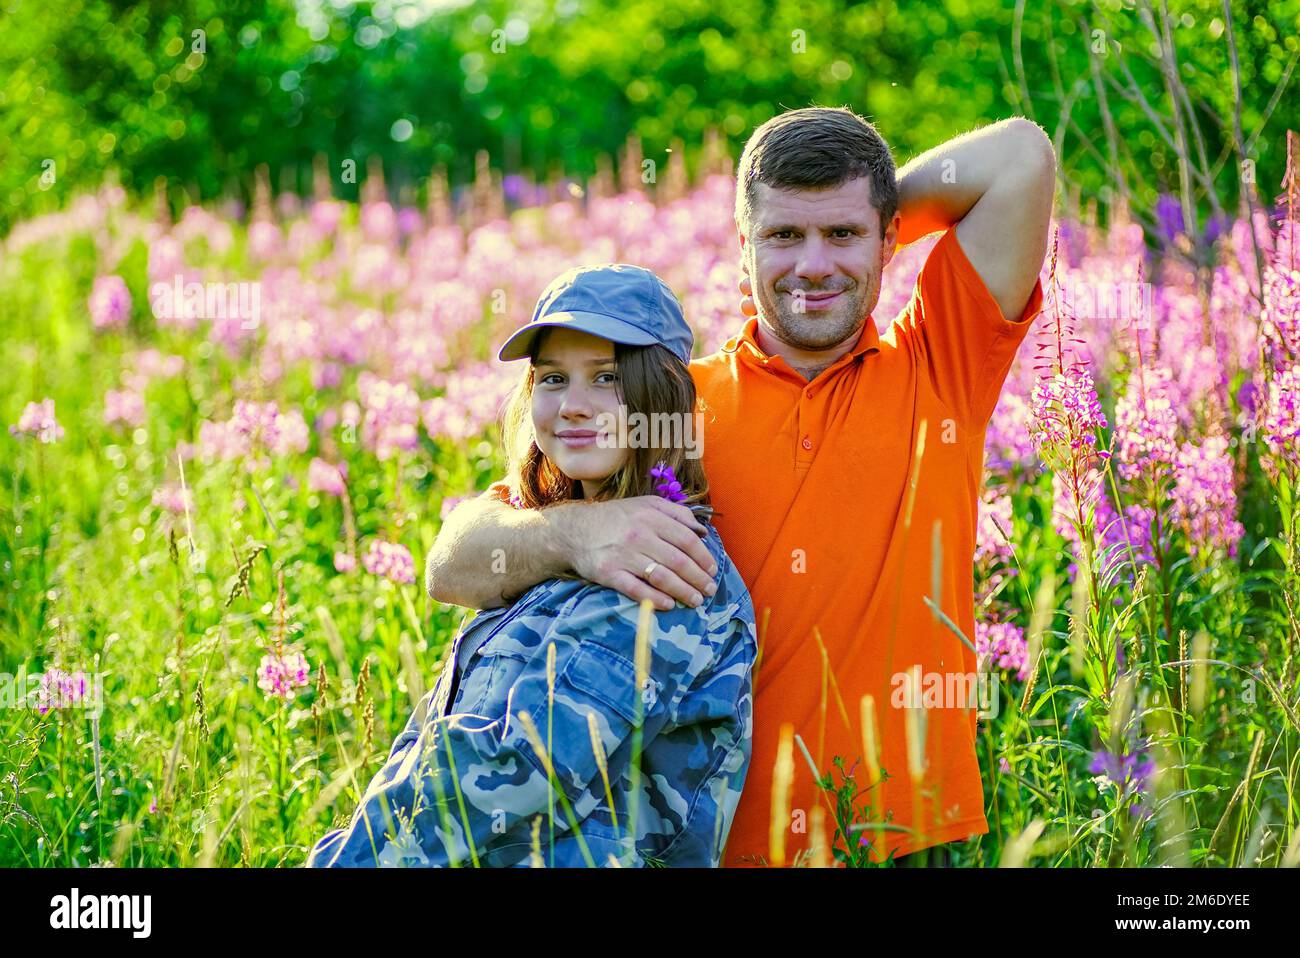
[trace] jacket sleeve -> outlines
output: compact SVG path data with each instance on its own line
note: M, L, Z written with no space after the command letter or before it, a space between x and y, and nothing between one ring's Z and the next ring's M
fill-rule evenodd
M385 767L372 782L348 831L340 840L327 835L312 855L358 855L360 864L448 865L453 855L460 864L469 864L471 843L480 854L491 843L529 842L533 816L546 814L553 798L544 761L530 742L522 716L528 715L544 747L548 743L556 777L579 822L605 799L587 716L594 713L613 786L630 763L639 700L643 746L664 726L670 701L701 665L680 633L668 642L666 631L681 629L703 637L707 623L696 610L683 608L652 614L650 671L644 689L635 686L634 652L638 606L611 589L585 587L560 615L525 615L513 621L505 646L494 637L478 666L500 673L477 699L476 712L424 718L417 713L393 747ZM547 646L554 643L556 653L553 707L548 709ZM554 826L557 835L571 828L558 795L554 798Z

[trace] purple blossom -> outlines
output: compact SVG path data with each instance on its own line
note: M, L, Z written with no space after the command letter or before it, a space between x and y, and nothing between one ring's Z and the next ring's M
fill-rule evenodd
M1185 231L1185 225L1182 208L1178 198L1170 194L1160 194L1155 205L1155 213L1157 220L1159 234L1166 243L1172 242L1174 238Z
M348 573L354 571L356 567L356 560L350 553L344 552L336 552L333 558L334 566L337 572L342 573Z
M54 709L71 708L84 699L87 693L87 675L84 671L68 672L56 667L42 673L37 694L36 711L43 715Z
M1165 368L1139 368L1130 375L1127 387L1116 403L1115 435L1118 445L1116 452L1118 469L1122 477L1129 481L1154 474L1157 480L1170 474L1177 450L1178 419L1170 374Z
M297 690L307 686L311 679L311 670L303 653L299 651L277 650L263 655L258 670L258 687L264 691L268 697L280 697L286 700L292 699L296 694Z
M10 433L17 437L28 435L35 436L42 444L50 444L63 438L64 431L55 418L54 399L46 397L41 403L28 402L20 416L18 423L9 427Z
M413 389L405 383L385 380L367 371L362 373L357 382L364 408L363 439L380 460L387 460L399 451L415 449L418 443L418 426L420 414L419 398Z
M479 437L487 427L497 419L503 403L516 383L517 374L499 362L483 362L455 371L446 378L442 395L429 400L423 405L422 418L426 429L431 437L460 443Z
M185 514L187 507L192 510L194 506L193 493L188 487L184 488L178 483L166 483L154 491L151 502L152 505L177 515Z
M1187 530L1190 544L1198 551L1226 549L1229 556L1235 557L1238 543L1244 535L1244 528L1236 517L1237 502L1233 462L1226 437L1220 434L1207 437L1199 445L1184 443L1178 453L1175 483L1172 492L1174 518Z
M131 311L131 298L125 282L120 276L114 275L96 276L88 302L88 307L94 329L98 330L122 327L126 327Z
M371 539L368 551L362 560L366 570L372 574L384 577L398 584L409 584L414 582L414 562L410 552L405 546L377 539Z
M1091 773L1105 775L1119 790L1121 801L1128 796L1137 796L1140 800L1129 807L1130 815L1145 818L1153 814L1149 799L1153 791L1155 766L1153 761L1144 749L1114 753L1103 749L1093 753L1088 769Z
M104 403L104 423L110 425L118 422L135 427L143 426L146 418L144 396L134 389L110 390L105 392Z
M649 474L651 478L657 480L656 493L661 497L673 502L683 502L687 497L682 491L682 485L677 479L671 466L667 465L662 459L658 464L650 469Z
M264 220L253 223L250 227L248 233L248 251L251 258L255 261L263 261L273 259L283 250L285 245L283 235L279 227L274 223Z
M979 660L989 662L1001 669L1015 669L1019 680L1024 680L1029 676L1030 664L1027 659L1027 643L1022 628L1007 622L986 622L978 619L975 624L975 649Z
M321 491L337 497L345 494L345 484L346 462L335 465L314 456L310 464L308 475L308 488L313 491Z
M1032 416L1030 427L1036 449L1046 464L1055 468L1072 461L1086 463L1094 454L1106 458L1108 453L1096 450L1097 430L1106 428L1108 424L1101 407L1090 372L1079 369L1042 378L1034 385L1030 404Z
M305 452L308 445L308 430L300 412L292 410L282 413L275 402L263 403L237 400L230 420L224 423L205 421L200 425L199 447L205 459L246 460L246 468L251 472L270 464L267 454L278 457L297 452Z
M1265 341L1269 359L1276 365L1286 364L1300 359L1300 269L1295 270L1284 268L1280 265L1273 265L1266 268L1264 278L1263 309L1260 316L1261 328Z
M1300 465L1300 363L1295 363L1276 372L1269 383L1263 410L1262 439L1277 460L1290 463L1293 468Z

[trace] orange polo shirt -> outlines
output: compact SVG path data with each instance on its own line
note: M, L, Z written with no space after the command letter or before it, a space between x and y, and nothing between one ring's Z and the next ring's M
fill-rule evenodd
M773 775L781 726L790 722L822 772L842 781L831 760L838 755L857 780L859 806L874 794L884 820L916 832L879 831L878 858L988 832L976 745L976 702L957 691L977 672L974 652L936 618L922 599L933 590L933 535L940 530L938 606L974 642L973 561L985 431L1013 358L1043 302L1039 281L1017 323L1007 320L949 229L930 252L908 304L882 336L869 318L854 348L810 382L756 344L754 317L717 352L690 364L704 412L703 459L723 543L751 591L762 643L754 688L753 756L723 861L728 867L769 862ZM812 772L796 743L785 845L786 863L808 846L814 804L823 805L827 846L835 833L828 793L814 787ZM922 772L914 784L909 768L902 675L917 663L921 668L926 717ZM860 703L865 694L874 695L879 761L887 777L880 785L866 774ZM813 628L824 643L830 674L826 674ZM910 525L905 513L913 480ZM933 699L926 688L951 691Z

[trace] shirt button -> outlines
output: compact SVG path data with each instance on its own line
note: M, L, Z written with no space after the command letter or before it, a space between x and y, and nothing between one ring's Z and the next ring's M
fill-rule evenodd
M802 445L803 449L808 450L812 449L812 442L809 437L805 436L802 441Z

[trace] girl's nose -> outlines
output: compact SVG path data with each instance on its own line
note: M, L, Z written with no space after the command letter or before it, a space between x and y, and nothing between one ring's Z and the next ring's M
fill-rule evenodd
M589 394L585 386L580 384L571 384L566 390L559 412L561 416L566 418L581 417L589 417L592 413L592 406Z

